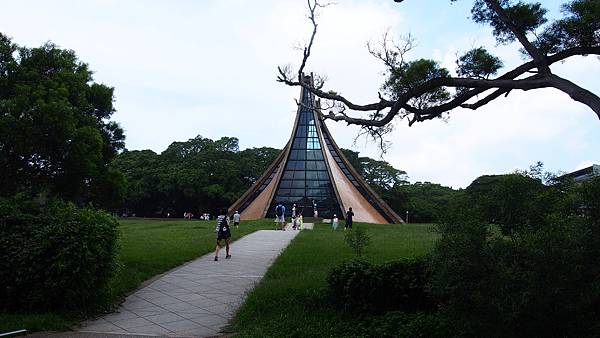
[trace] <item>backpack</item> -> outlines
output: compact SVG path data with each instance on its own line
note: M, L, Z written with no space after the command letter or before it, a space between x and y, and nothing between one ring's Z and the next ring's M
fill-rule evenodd
M282 205L278 205L276 208L276 215L279 216L283 216L283 207Z

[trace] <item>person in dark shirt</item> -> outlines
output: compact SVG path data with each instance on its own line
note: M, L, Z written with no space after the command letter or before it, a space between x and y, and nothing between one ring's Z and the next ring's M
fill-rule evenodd
M226 249L226 259L231 259L230 250L230 242L231 234L229 224L229 220L226 215L227 211L226 209L222 209L219 216L217 218L217 225L215 231L217 234L215 254L214 261L218 261L218 257L219 251L222 248L221 241L225 241Z
M350 207L346 214L345 226L344 230L348 229L352 229L353 219L354 214L352 210L352 207Z

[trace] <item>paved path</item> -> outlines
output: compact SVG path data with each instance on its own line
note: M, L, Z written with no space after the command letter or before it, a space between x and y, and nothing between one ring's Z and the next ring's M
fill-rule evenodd
M232 259L225 259L225 249L220 253L219 262L214 261L214 253L207 254L160 277L128 297L117 312L93 321L83 323L80 333L123 334L201 337L218 335L221 328L227 324L247 294L263 276L268 268L279 254L300 231L285 231L261 230L245 236L232 244ZM306 223L305 228L312 229L312 224Z

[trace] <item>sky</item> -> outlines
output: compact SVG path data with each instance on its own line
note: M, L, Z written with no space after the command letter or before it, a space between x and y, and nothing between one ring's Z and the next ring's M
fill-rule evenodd
M20 46L37 47L50 40L61 48L72 49L94 72L94 80L115 88L115 113L112 118L125 129L127 150L151 149L159 154L175 141L185 141L199 135L213 139L228 136L239 137L241 149L267 146L281 149L290 137L299 90L276 82L277 66L289 64L296 68L301 60L300 46L304 45L311 31L304 0L117 1L113 0L65 1L0 0L0 30ZM387 137L392 146L382 158L395 167L407 171L410 182L427 181L463 189L480 175L508 173L542 160L546 170L568 172L600 162L600 120L588 107L571 100L566 94L552 89L517 91L475 111L460 109L453 111L447 121L428 121L408 127L407 121L395 121L395 131ZM408 55L408 59L433 58L453 72L456 56L475 47L484 46L503 59L506 71L523 62L517 45L497 46L489 28L474 23L468 18L472 1L405 1L399 5L390 0L338 0L335 5L323 9L319 16L319 30L306 71L327 75L326 89L334 90L359 103L374 103L384 79L384 66L369 54L366 47L367 41L378 42L385 31L396 38L410 34L416 39L416 46ZM596 57L578 57L552 67L554 72L600 95L600 60ZM364 138L355 139L359 128L329 121L328 125L338 145L360 152L361 156L381 158L376 144ZM540 1L552 17L560 15L561 1Z

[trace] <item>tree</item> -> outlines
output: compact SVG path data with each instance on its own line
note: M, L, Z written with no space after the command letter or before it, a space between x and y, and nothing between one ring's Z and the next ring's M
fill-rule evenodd
M233 137L223 137L215 141L198 136L185 142L173 142L162 154L157 154L150 150L136 151L125 151L118 156L113 164L114 168L123 172L127 179L127 191L123 209L140 216L180 215L189 211L196 214L203 212L214 212L219 208L230 205L263 174L268 165L275 159L280 150L265 147L248 149L239 152L238 139Z
M304 47L302 61L296 76L289 66L278 68L278 81L290 86L302 86L329 103L325 106L329 111L324 118L361 126L364 132L381 141L380 145L384 151L383 136L393 130L392 121L396 119L407 119L409 126L415 123L442 117L454 109L461 107L475 110L515 90L528 90L544 88L555 88L567 94L574 100L586 105L600 117L600 97L570 81L552 72L551 65L576 56L600 55L600 3L596 0L575 0L563 5L563 17L551 22L546 18L546 11L540 3L508 0L475 0L471 12L471 17L475 22L490 25L497 42L501 44L519 43L525 60L522 64L497 76L498 71L503 67L502 61L483 47L474 48L458 58L456 72L457 76L453 76L435 61L425 59L410 61L406 59L408 52L412 49L414 40L409 36L403 39L403 43L396 43L385 34L379 46L368 45L370 53L385 64L387 77L378 96L380 101L367 104L358 104L332 90L323 90L324 84L321 77L309 82L303 75L317 31L317 10L326 6L315 0L308 0L309 17L313 28L308 44ZM367 115L351 116L345 112L349 109Z
M107 207L120 198L123 191L124 179L120 173L109 169L108 165L113 158L124 146L124 134L118 124L108 120L115 111L113 104L113 88L93 82L92 73L86 64L78 60L73 51L61 49L49 42L38 48L19 47L6 36L0 33L0 196L7 196L19 193L40 197L59 197L79 203L92 202Z

